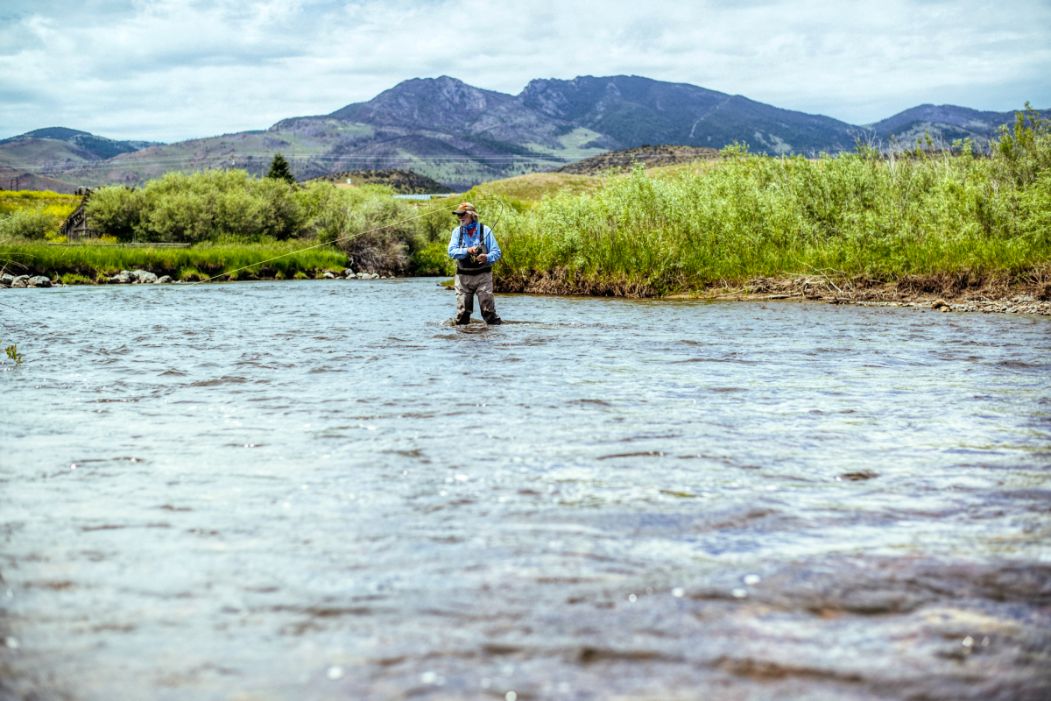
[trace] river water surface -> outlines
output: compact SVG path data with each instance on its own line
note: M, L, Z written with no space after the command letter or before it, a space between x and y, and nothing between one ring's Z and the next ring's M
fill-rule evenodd
M431 280L90 287L5 291L0 300L0 341L17 344L26 362L0 370L0 698L141 699L1047 699L1051 681L1051 318L960 315L917 310L782 303L679 303L517 296L498 297L503 327L450 327L454 299Z

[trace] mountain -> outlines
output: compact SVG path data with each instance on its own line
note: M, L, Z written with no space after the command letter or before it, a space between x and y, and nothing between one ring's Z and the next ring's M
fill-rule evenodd
M352 104L332 113L330 117L345 121L368 124L382 128L401 128L415 132L424 129L429 132L458 136L469 141L476 141L483 137L490 141L520 144L533 141L554 147L558 146L556 122L524 107L518 98L492 91L475 88L453 78L443 76L436 79L414 79L405 81L365 103Z
M265 172L275 151L288 158L300 180L336 172L369 169L409 169L457 189L487 180L560 167L605 152L650 144L676 144L716 148L741 140L755 152L816 154L852 148L861 129L836 120L777 108L743 98L684 84L666 83L636 76L580 77L573 80L534 80L517 96L477 88L445 75L438 78L406 80L366 102L350 104L327 115L297 117L281 120L265 131L244 132L144 149L67 170L66 177L81 181L139 183L178 166L190 170L212 167L241 167L258 174Z
M587 76L570 80L535 80L530 82L519 97L522 103L554 118L564 120L610 137L620 149L652 144L669 144L719 148L736 141L748 144L752 151L768 153L810 153L851 149L861 132L858 128L831 118L780 109L737 95L730 95L686 84L663 82L636 76L617 76L604 79Z
M981 144L994 136L999 125L1013 120L1013 113L980 112L959 107L923 105L872 125L851 125L825 116L802 113L687 84L664 82L638 76L580 77L570 80L540 79L531 81L517 96L481 89L447 76L406 80L365 102L349 104L329 114L284 119L265 130L241 132L165 145L114 141L71 129L49 128L0 141L0 165L14 171L49 176L71 184L94 185L106 183L140 184L171 170L193 171L208 168L243 168L254 174L265 173L275 152L285 155L300 180L347 171L402 169L413 171L458 190L482 181L561 167L606 152L656 144L718 149L738 141L759 153L812 155L850 150L859 141L913 144L916 136L929 132L946 142L969 135Z
M0 162L14 166L20 165L19 161L34 166L39 170L42 162L55 169L61 169L60 163L88 162L108 159L121 154L133 152L154 144L142 141L118 141L86 132L62 127L51 127L31 131L21 135L0 140Z
M79 187L72 183L34 174L25 170L14 168L0 164L0 190L28 190L49 191L66 194L74 194Z
M1015 112L1001 112L982 111L951 105L924 104L909 109L869 126L870 130L885 148L911 148L928 135L939 145L950 147L954 140L970 138L979 146L984 146L997 135L1001 126L1013 124L1015 120ZM1037 111L1044 118L1051 118L1051 110Z

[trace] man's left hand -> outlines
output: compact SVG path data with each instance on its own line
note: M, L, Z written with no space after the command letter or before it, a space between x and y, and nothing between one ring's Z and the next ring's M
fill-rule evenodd
M477 257L478 261L482 263L486 263L488 259L488 255L484 253L477 255Z

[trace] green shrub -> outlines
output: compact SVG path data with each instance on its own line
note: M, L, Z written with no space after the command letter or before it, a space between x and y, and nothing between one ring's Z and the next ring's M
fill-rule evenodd
M347 211L347 234L339 239L336 244L348 257L350 266L360 271L396 274L403 274L409 271L411 247L416 238L415 213L410 205L387 196L367 199L354 208Z
M61 221L57 221L54 215L41 208L19 210L5 216L0 216L0 239L13 240L21 239L26 240L41 240L58 231Z
M1022 186L1033 183L1041 173L1051 169L1051 121L1043 118L1027 102L1025 112L1016 113L1016 119L1012 127L1001 127L1000 136L993 150L994 161L998 177Z
M296 191L294 195L302 217L300 236L313 237L325 242L332 241L349 235L351 223L350 212L360 199L347 190L339 189L329 182L318 181L310 183Z
M96 280L91 277L77 273L65 273L59 276L58 281L61 284L65 285L88 284L93 284Z
M93 228L102 235L112 236L121 241L132 241L142 225L145 202L141 192L125 187L106 187L93 192L87 204L87 214Z
M200 271L194 267L187 267L179 270L176 276L176 279L186 282L192 282L205 281L209 279L208 275Z
M450 276L455 274L455 265L453 260L448 257L447 249L448 245L443 241L432 241L415 250L411 258L412 268L415 275L426 276Z
M293 185L282 180L253 178L242 170L213 170L194 174L170 173L149 183L138 192L116 187L103 188L93 194L88 206L93 225L103 234L115 236L121 241L168 242L192 243L224 239L244 242L287 239L303 233L303 216Z

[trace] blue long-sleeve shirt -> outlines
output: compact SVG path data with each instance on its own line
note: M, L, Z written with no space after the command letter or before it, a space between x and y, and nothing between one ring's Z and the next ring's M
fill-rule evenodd
M487 264L494 263L502 258L502 253L490 227L472 221L471 225L462 227L458 226L453 228L448 248L448 254L450 258L461 260L468 258L468 249L479 244L483 235L487 254ZM479 226L484 230L484 234L479 236ZM463 234L461 239L461 228Z

